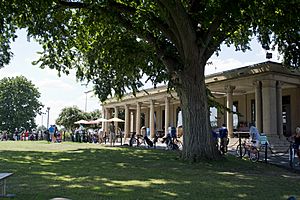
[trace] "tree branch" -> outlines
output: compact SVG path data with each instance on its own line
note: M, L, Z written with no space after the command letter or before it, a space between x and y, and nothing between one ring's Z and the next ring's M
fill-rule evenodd
M163 6L168 13L170 17L171 22L173 22L172 26L169 28L173 28L177 37L179 41L181 41L179 44L180 46L176 48L182 48L184 53L184 59L188 59L192 54L191 50L196 48L191 48L196 45L196 33L194 27L193 29L193 24L182 4L179 0L173 0L170 4L170 0L155 0Z
M89 4L78 2L68 1L64 0L59 0L58 3L59 5L71 8L87 8L91 5Z
M148 21L154 25L153 28L155 27L169 37L170 40L176 44L176 47L180 47L179 42L175 35L163 21L156 17L153 13L145 12L143 10L139 10L135 8L113 1L109 1L109 3L105 5L101 6L97 6L90 4L60 0L58 4L71 8L84 8L94 10L99 13L106 13L114 16L117 20L123 26L128 30L133 31L137 36L146 40L156 49L157 55L167 67L170 72L175 72L175 64L179 62L174 58L167 56L166 46L156 37L151 32L144 29L140 30L134 26L134 23L130 19L126 17L138 12L144 16L146 21Z

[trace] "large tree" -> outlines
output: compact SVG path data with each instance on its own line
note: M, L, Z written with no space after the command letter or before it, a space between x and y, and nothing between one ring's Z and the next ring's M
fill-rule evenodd
M3 78L0 82L0 130L7 130L13 132L15 128L23 127L29 129L36 128L35 119L36 115L41 111L42 105L39 101L40 94L37 88L33 85L31 81L22 76L18 76L14 78Z
M68 73L69 69L76 68L78 78L94 81L96 91L102 101L113 91L118 97L125 92L127 87L136 92L141 85L140 78L146 74L154 84L163 81L168 81L169 86L174 87L180 97L183 114L183 124L185 131L184 141L183 158L192 161L205 158L212 159L217 158L218 154L210 135L209 114L207 100L207 92L205 84L204 71L207 61L214 53L219 51L222 43L229 45L233 44L238 50L247 51L252 36L256 35L264 48L268 49L278 45L279 52L285 55L285 63L297 67L299 63L299 4L299 0L153 0L46 0L42 1L26 0L0 1L0 30L1 34L0 61L1 65L8 63L11 56L9 49L9 44L12 38L16 37L15 32L16 28L27 28L29 37L33 37L42 45L44 50L38 62L43 67L47 66Z

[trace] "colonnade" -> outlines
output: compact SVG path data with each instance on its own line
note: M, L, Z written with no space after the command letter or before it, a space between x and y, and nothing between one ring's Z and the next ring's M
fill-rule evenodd
M132 107L132 104L128 104L124 103L124 106L107 107L104 105L102 110L104 118L108 119L112 117L118 117L119 109L124 109L125 113L124 132L126 138L130 137L130 132L136 132L137 134L141 134L141 127L142 125L141 120L141 116L143 112L145 116L145 126L150 128L150 137L154 138L155 134L155 107L156 101L152 99L147 100L149 101L138 101L135 103L135 107ZM170 127L170 96L165 96L164 99L164 106L165 110L164 121L164 127ZM109 126L103 121L102 126L107 133L109 132ZM157 113L157 118L156 124L163 125L157 122L159 118L160 120L161 113ZM169 133L168 132L168 128L165 128L165 134ZM115 121L115 127L118 128L118 123Z
M254 82L253 85L255 88L255 120L256 126L260 132L263 132L270 136L283 136L283 130L282 107L282 82L274 80L260 80ZM227 108L233 109L233 94L236 87L229 85L225 87L226 91L226 104ZM232 112L226 111L226 120L229 136L233 137L233 116Z

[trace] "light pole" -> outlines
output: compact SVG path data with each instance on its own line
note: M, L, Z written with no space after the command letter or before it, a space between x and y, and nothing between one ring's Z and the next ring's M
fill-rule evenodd
M48 130L49 126L49 113L50 107L47 107L47 111L46 109L47 115L47 127L46 127Z
M87 112L87 94L93 91L91 90L86 91L84 92L86 96L85 97L85 112ZM80 85L85 86L86 90L87 88L88 83L83 83Z
M91 90L83 92L86 94L85 105L85 112L87 112L87 94L93 91Z
M43 129L43 115L47 113L41 112L41 126Z

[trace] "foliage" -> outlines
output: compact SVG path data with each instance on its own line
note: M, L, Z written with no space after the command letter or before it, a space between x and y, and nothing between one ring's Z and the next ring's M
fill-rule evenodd
M284 55L285 63L298 68L300 59L299 28L300 17L297 12L299 7L299 0L255 0L251 1L243 0L208 0L204 1L186 0L105 0L101 1L83 0L42 0L36 6L36 1L30 0L16 1L0 1L1 12L0 17L0 53L1 57L0 66L8 63L11 56L9 45L15 37L16 28L27 28L29 36L33 37L44 47L38 62L42 68L47 67L66 73L75 68L79 79L86 79L95 83L95 90L101 101L105 100L108 96L114 94L120 97L126 92L127 87L135 93L142 85L140 79L146 74L154 84L164 81L168 81L170 87L175 87L181 101L183 114L183 122L185 130L185 146L183 152L188 160L196 160L200 157L213 158L217 155L210 134L208 107L204 79L204 71L207 61L214 53L219 51L222 43L229 45L235 45L236 49L244 51L250 49L249 42L255 34L264 48L268 49L278 45L278 50Z
M15 174L7 181L8 188L7 192L17 194L14 200L33 199L51 199L59 197L69 199L84 199L88 200L97 199L189 199L227 199L236 200L245 199L249 200L264 199L287 199L290 195L300 196L299 183L299 174L289 172L285 169L263 163L252 163L248 160L243 160L229 156L223 160L215 162L203 162L192 165L188 163L179 162L176 153L167 151L146 149L124 148L109 148L98 145L86 143L74 143L64 142L59 145L55 144L50 144L45 141L32 142L28 141L12 142L1 142L0 149L0 169L7 169Z
M68 74L70 68L77 68L77 76L81 79L85 78L94 82L97 93L103 101L114 89L116 95L124 94L126 86L135 91L141 86L140 80L144 73L155 83L176 78L186 63L184 49L190 44L184 44L183 34L192 35L191 42L208 50L201 53L205 62L218 49L223 41L229 45L234 44L238 50L248 50L251 36L257 35L264 48L269 49L278 45L279 51L285 55L285 62L297 67L299 63L299 16L296 11L300 4L297 0L289 1L260 0L252 1L186 1L123 1L42 1L36 7L34 1L28 0L15 3L3 1L1 7L2 14L0 18L2 22L1 33L1 44L0 54L2 58L1 67L9 62L11 55L9 47L11 40L15 38L15 32L17 28L24 27L28 29L28 34L34 37L42 44L44 49L39 60L42 68L48 66ZM175 30L176 25L178 29L187 29L185 30Z
M72 106L74 107L67 107L63 108L59 116L56 120L56 124L64 126L67 130L73 130L79 125L77 125L73 123L82 119L87 119L87 117L82 110L81 110L76 106Z
M63 108L59 116L56 120L56 124L59 125L64 126L66 130L71 131L73 131L79 125L75 124L73 123L82 119L87 120L94 120L100 118L101 116L100 110L98 110L98 109L91 112L84 112L77 107L78 106L75 106L71 107L67 107Z
M87 117L85 118L89 120L94 120L100 118L101 118L101 113L99 109L97 109L91 112L87 112L83 114Z
M41 111L42 105L38 100L40 96L38 89L33 85L31 81L27 80L24 76L18 76L14 78L3 78L0 82L0 130L8 130L11 132L13 132L15 128L23 127L27 129L31 129L36 127L35 120L36 115Z

